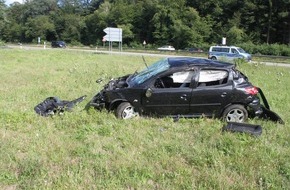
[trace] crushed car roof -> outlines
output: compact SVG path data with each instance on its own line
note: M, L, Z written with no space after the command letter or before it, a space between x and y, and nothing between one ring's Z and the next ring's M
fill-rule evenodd
M171 57L167 58L171 68L174 67L188 66L189 67L195 66L212 67L219 67L230 68L235 67L235 65L230 63L218 61L214 61L214 60L198 58L188 57Z

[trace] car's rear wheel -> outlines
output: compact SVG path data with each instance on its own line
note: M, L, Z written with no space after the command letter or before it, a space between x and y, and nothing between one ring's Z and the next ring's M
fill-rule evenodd
M124 102L122 103L116 108L115 113L116 117L122 119L130 119L137 116L138 115L138 111L137 113L134 108L131 104L127 102Z
M217 58L213 56L212 58L211 56L211 60L217 60Z
M226 108L222 116L225 121L230 122L236 122L241 123L245 122L248 118L248 113L244 106L237 104L233 105L232 105Z

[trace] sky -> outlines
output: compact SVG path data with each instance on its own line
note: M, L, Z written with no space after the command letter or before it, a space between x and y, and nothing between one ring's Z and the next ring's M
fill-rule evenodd
M18 2L22 3L24 1L22 0L5 0L5 4L8 5L12 4L14 2Z

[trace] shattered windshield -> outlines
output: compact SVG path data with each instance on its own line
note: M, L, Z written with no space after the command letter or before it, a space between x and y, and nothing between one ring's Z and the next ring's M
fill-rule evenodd
M128 82L132 85L139 84L143 83L143 82L152 77L155 76L160 73L168 69L170 66L168 62L168 59L162 59L151 65L147 68L139 73L133 76L132 77Z

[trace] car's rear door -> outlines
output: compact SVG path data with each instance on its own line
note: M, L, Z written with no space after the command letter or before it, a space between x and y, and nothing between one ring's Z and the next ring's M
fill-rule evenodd
M190 105L190 113L198 116L203 115L208 116L219 115L224 107L226 105L230 103L232 94L232 88L233 88L231 83L228 79L229 74L227 70L211 69L207 69L205 70L201 70L198 79L197 87L193 89L192 94Z

